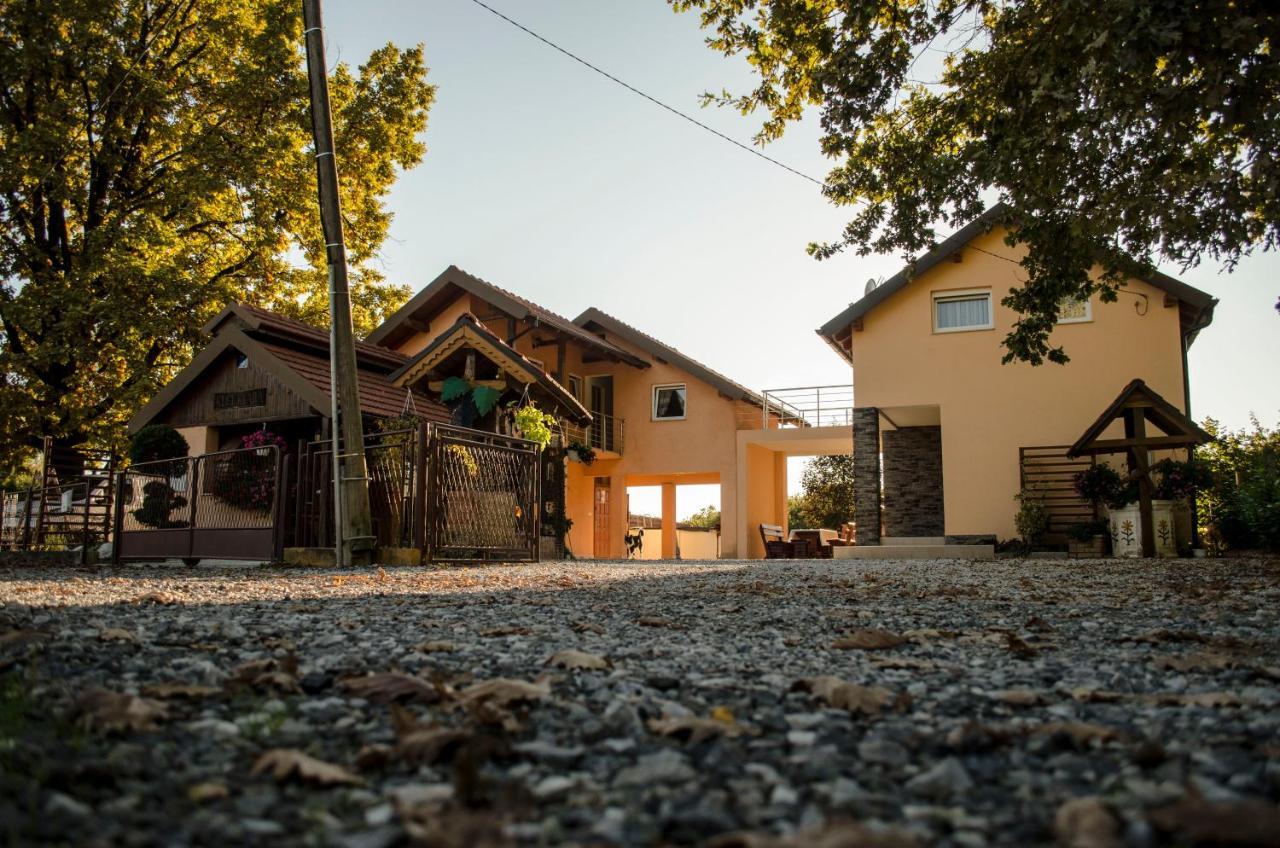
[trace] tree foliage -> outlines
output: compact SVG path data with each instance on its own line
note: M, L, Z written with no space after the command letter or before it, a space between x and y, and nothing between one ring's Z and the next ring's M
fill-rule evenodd
M854 464L852 455L839 456L819 456L812 459L801 475L801 493L788 500L790 527L824 528L837 529L843 524L854 520Z
M118 440L123 420L193 354L202 324L230 301L243 300L324 325L328 311L324 250L317 210L300 9L295 0L67 0L55 3L6 3L0 6L0 384L0 430L11 443L51 435L62 444ZM331 87L356 328L366 331L407 296L401 287L386 285L372 264L391 220L383 201L399 170L417 165L426 149L419 139L433 98L420 46L402 50L387 44L356 71L340 63L332 70Z
M697 511L687 519L684 523L694 527L713 529L719 526L721 521L721 513L719 508L713 505L707 505Z
M1150 269L1156 258L1192 266L1206 256L1231 265L1256 246L1273 250L1280 239L1280 50L1280 16L1263 0L1206 0L1196 3L1113 0L1104 6L1084 0L930 0L901 3L878 0L668 0L677 11L698 10L711 47L728 55L744 54L760 78L757 87L742 94L707 95L707 100L766 115L757 142L773 141L811 105L820 109L823 152L838 163L827 177L824 193L835 204L858 207L839 238L809 248L820 259L840 251L916 253L930 246L938 220L957 226L977 216L992 193L1012 207L1008 245L1025 244L1025 283L1003 299L1022 316L1005 340L1007 360L1067 362L1065 351L1049 342L1060 302L1099 291L1109 301L1127 274ZM933 79L919 76L940 62Z
M1219 548L1280 550L1280 429L1267 429L1254 417L1249 428L1232 432L1211 418L1204 421L1204 429L1215 437L1215 441L1196 450L1195 463L1208 469L1213 485L1200 488L1197 497L1197 512L1203 536Z

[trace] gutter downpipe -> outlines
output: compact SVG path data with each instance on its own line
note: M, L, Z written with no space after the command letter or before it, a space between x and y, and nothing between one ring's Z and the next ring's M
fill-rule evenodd
M1211 324L1213 309L1218 302L1215 298L1207 307L1201 310L1192 326L1182 334L1181 346L1185 415L1191 420L1191 399L1188 360L1188 354L1191 337ZM1200 548L1197 498L1193 497L1190 504L1191 520L1191 545L1193 550ZM1195 465L1195 445L1189 445L1188 450L1188 465ZM1209 320L1204 320L1207 314Z

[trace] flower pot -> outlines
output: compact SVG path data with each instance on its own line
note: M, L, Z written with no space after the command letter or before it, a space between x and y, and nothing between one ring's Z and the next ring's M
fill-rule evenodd
M1114 555L1118 557L1134 558L1142 556L1142 523L1139 504L1135 502L1109 512L1110 531ZM1177 549L1173 510L1174 501L1156 499L1151 502L1155 547L1155 557L1177 557Z
M1093 536L1088 540L1068 539L1068 552L1070 557L1089 558L1100 558L1105 556L1107 535L1098 534Z
M1142 556L1142 539L1140 510L1138 503L1131 503L1120 508L1108 510L1108 515L1113 555L1122 558L1137 558Z
M575 462L583 462L580 454L577 450L569 449L566 454L569 460Z

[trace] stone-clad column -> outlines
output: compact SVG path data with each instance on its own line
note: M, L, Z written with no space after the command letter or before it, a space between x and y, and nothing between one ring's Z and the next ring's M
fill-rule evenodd
M879 416L878 408L858 408L853 410L854 495L855 499L856 539L857 545L879 545L881 524Z

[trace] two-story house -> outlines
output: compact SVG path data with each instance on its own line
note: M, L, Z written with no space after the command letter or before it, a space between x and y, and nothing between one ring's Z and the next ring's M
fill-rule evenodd
M854 391L853 431L858 546L879 545L881 536L968 542L1016 537L1014 498L1029 481L1056 481L1058 497L1069 507L1070 448L1131 381L1138 379L1183 414L1190 416L1186 353L1198 333L1211 323L1216 299L1161 272L1126 280L1116 302L1104 303L1095 295L1087 302L1064 304L1051 341L1064 347L1071 361L1065 365L1002 364L1002 342L1018 316L1000 302L1005 293L1020 284L1023 249L1008 246L1000 222L1007 208L997 205L828 321L817 332L852 366Z

